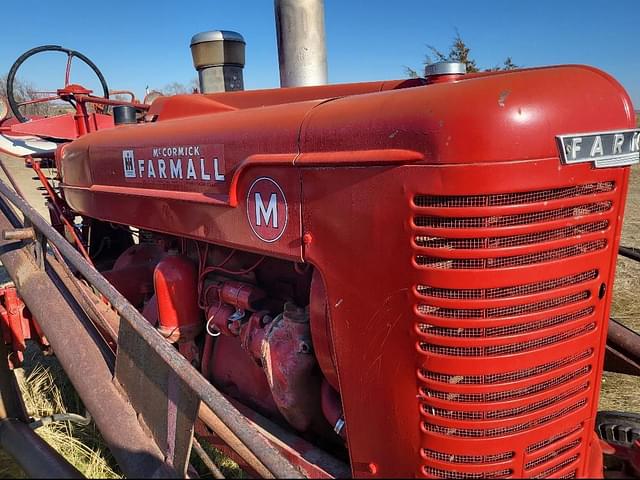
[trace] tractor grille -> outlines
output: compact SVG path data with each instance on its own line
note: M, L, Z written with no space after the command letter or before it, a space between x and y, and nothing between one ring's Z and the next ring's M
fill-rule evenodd
M557 376L545 381L528 386L514 389L487 393L448 393L422 387L421 394L426 398L430 397L455 402L467 402L471 403L478 402L486 403L491 402L502 402L508 400L525 397L554 388L565 383L570 382L576 378L586 376L591 370L590 365L586 365L569 373Z
M440 461L452 463L473 464L493 463L512 459L514 456L514 452L506 452L498 454L488 455L455 455L443 453L435 450L427 449L423 449L423 455L426 457L432 458Z
M568 295L557 297L536 302L519 305L481 309L445 308L431 305L419 304L418 309L421 314L449 318L497 318L528 314L546 310L556 307L575 303L589 298L591 293L587 290ZM426 334L429 329L429 325L422 324Z
M424 466L424 472L428 475L437 478L454 479L458 479L462 480L467 479L483 479L485 478L490 479L507 478L514 472L510 469L504 469L492 471L488 471L480 473L460 472L453 470L443 470L432 467Z
M416 261L418 265L434 268L447 269L494 269L535 264L577 256L587 253L594 252L605 248L607 243L605 239L594 241L581 243L560 248L527 254L502 257L482 258L470 258L450 259L421 255L416 255Z
M543 292L581 283L586 281L593 280L597 277L598 272L594 269L587 272L558 278L546 281L532 283L511 287L480 289L448 289L436 288L425 285L418 285L417 290L420 295L427 297L462 299L480 299L485 298L489 299L515 297Z
M512 247L530 244L541 243L594 232L608 228L608 221L599 221L590 223L556 229L543 232L500 237L476 238L450 238L419 236L416 237L416 244L421 247L449 249L485 249Z
M419 207L483 207L515 205L546 202L556 200L588 196L594 194L614 191L615 186L614 182L608 181L583 185L528 192L459 196L445 196L415 195L414 204Z
M500 216L472 217L448 218L444 217L418 216L414 218L415 226L420 227L449 228L470 229L492 227L506 227L548 222L565 219L573 218L577 218L607 211L611 209L612 204L609 200L604 202L592 203L583 205L539 212Z
M421 280L413 286L416 316L415 333L420 365L417 372L422 436L421 475L433 478L502 478L507 477L548 478L576 478L585 452L588 434L583 427L597 381L595 361L602 319L599 296L603 279L601 270L611 256L612 226L615 222L616 182L606 181L523 192L463 196L415 194L411 201L413 262Z
M553 412L547 415L541 416L537 416L532 420L525 423L510 425L506 427L488 428L452 428L426 422L424 424L425 430L457 437L474 438L493 438L526 431L538 426L544 425L547 423L560 418L578 409L586 404L587 400L583 399L578 402L568 407Z

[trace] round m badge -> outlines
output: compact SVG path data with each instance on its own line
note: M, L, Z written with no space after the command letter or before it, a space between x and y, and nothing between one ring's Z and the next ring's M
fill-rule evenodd
M272 179L268 177L260 177L253 182L250 187L247 196L247 215L250 227L257 237L262 241L271 243L276 241L284 234L288 219L288 205L283 191L279 185Z

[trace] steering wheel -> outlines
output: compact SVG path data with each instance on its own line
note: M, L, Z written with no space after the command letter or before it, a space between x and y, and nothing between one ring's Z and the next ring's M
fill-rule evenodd
M64 92L59 91L38 91L33 93L37 95L43 95L45 96L28 99L16 99L15 92L15 81L18 70L23 63L29 58L39 53L51 51L58 52L64 52L67 56L67 63L65 73L65 88L70 86L70 76L72 60L77 58L88 66L95 74L99 79L103 92L102 98L109 99L109 90L105 78L96 65L87 57L81 53L74 50L67 49L57 45L43 45L32 49L26 52L19 57L12 66L7 77L7 99L12 112L17 120L22 123L27 122L28 118L22 115L18 108L30 105L58 100L65 100L75 107L75 105L72 99L72 95L64 95Z

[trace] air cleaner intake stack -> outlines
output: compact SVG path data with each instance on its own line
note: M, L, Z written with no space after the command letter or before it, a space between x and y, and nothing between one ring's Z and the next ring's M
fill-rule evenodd
M198 33L192 37L190 45L194 66L198 72L200 93L211 93L229 91L244 90L243 73L245 61L245 41L241 34L231 31L218 30Z

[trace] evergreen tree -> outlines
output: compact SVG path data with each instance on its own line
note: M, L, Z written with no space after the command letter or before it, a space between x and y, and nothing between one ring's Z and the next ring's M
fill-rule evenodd
M470 55L470 49L457 30L454 39L454 40L449 50L446 54L435 47L431 45L426 45L430 53L426 54L423 64L425 66L435 62L446 61L450 61L459 62L465 64L467 72L470 73L481 71L476 62ZM508 56L505 60L502 65L491 68L483 69L487 71L512 70L520 67L513 62L512 57ZM416 78L419 76L417 70L410 67L405 67L406 72L409 77Z

